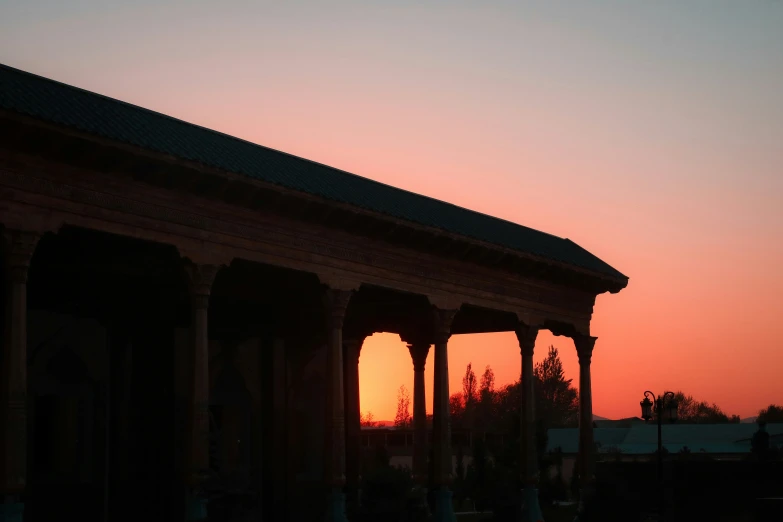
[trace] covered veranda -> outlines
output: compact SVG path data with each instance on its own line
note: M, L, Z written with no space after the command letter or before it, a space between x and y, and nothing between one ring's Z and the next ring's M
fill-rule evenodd
M359 355L364 338L376 332L396 332L408 345L414 373L414 475L423 484L428 474L424 374L426 355L434 349L433 446L436 520L453 520L449 488L452 473L449 424L448 339L454 334L514 331L519 341L523 382L521 441L524 518L537 519L532 375L534 342L542 328L573 339L580 362L580 476L584 490L591 486L592 419L590 361L596 339L589 334L595 296L624 289L629 279L573 242L410 193L0 65L0 217L5 239L5 285L0 480L3 491L2 517L11 520L45 520L70 512L86 520L219 519L214 483L235 484L254 495L258 517L267 520L345 520L359 485Z

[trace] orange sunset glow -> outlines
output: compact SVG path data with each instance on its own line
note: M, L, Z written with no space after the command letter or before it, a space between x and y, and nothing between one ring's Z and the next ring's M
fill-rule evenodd
M0 62L353 173L573 240L631 278L627 288L615 295L600 295L595 306L591 334L598 337L592 361L593 412L607 418L638 416L643 391L679 390L745 418L772 403L783 403L783 106L783 2L702 3L703 9L674 2L625 8L621 3L523 8L509 2L480 3L338 2L331 6L229 2L118 3L82 0L78 12L68 12L57 2L22 2L2 7L0 18ZM413 366L407 350L397 335L376 333L363 344L360 361L361 410L380 420L394 420L399 386L413 390ZM498 387L520 378L520 353L514 333L453 336L449 343L450 391L458 392L468 362L478 375L490 365ZM578 362L572 340L543 332L536 341L536 363L553 343L559 349L567 377L578 381ZM432 408L432 350L426 368L428 410Z

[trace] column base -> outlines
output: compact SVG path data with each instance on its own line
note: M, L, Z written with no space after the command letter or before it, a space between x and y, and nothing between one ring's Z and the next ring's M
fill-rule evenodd
M521 507L520 522L543 522L544 518L540 506L538 496L538 489L531 487L522 488L521 497L522 502Z
M413 521L426 521L430 520L430 510L427 495L427 488L417 484L411 490L408 501L408 520Z
M204 498L196 494L189 494L186 499L186 521L203 521L207 520L207 500Z
M345 510L348 520L357 520L359 516L359 510L360 504L359 497L359 493L357 489L347 490L345 494Z
M0 522L23 522L24 504L20 502L18 503L0 503Z
M586 520L588 516L589 503L591 502L594 491L593 487L588 486L580 488L579 502L578 505L577 514L573 522L580 522Z
M333 488L329 494L327 502L328 502L326 517L326 522L348 522L346 514L346 506L345 495L342 490L342 488Z
M442 486L435 491L435 507L433 519L433 522L456 522L456 516L454 512L452 499L453 493L449 490L447 486Z

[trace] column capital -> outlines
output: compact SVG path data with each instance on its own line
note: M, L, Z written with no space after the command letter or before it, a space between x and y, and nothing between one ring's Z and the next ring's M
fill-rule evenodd
M457 309L443 309L433 306L432 309L434 340L436 344L447 342L451 335L451 327L454 319L459 310Z
M597 337L593 337L588 335L583 335L579 334L572 337L577 351L579 362L582 365L590 365L592 354Z
M18 283L26 283L30 263L41 234L37 232L9 229L5 229L3 233L6 249L7 271L7 275L10 281Z
M184 267L185 273L188 279L190 293L196 308L207 308L212 286L216 276L222 265L208 264L198 264L191 262L185 262Z
M408 343L407 346L413 362L414 371L424 371L429 350L430 350L431 344L427 342L420 341L416 342Z
M346 290L327 287L323 295L324 304L326 308L331 327L342 329L348 305L355 290Z
M522 355L532 356L534 352L535 343L539 330L539 326L529 326L523 323L520 323L515 330L515 333L519 343L520 349Z

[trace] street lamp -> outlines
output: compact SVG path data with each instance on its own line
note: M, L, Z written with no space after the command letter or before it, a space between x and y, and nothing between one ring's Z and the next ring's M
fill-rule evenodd
M676 422L678 417L678 405L674 393L669 391L657 397L651 391L644 391L644 398L640 403L642 410L642 417L645 421L649 421L653 416L654 412L657 419L658 451L658 478L660 491L659 492L659 514L662 513L663 495L663 456L662 433L662 425L663 417L666 416L667 420L672 423Z

